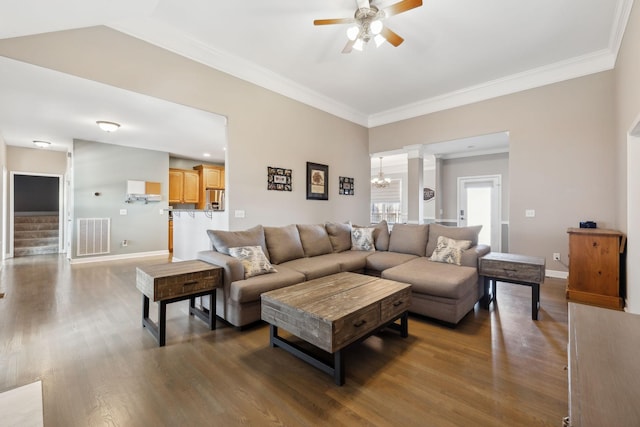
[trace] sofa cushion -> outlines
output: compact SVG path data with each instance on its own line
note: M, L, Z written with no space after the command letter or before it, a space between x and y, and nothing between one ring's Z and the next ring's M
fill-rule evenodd
M457 227L445 226L437 224L430 224L429 237L426 249L426 256L430 257L436 247L439 236L443 236L457 240L471 240L471 246L477 245L478 239L478 235L482 227L482 225L465 227Z
M325 224L325 227L329 236L334 252L341 252L345 251L350 250L351 246L351 227L349 224L333 223L330 222Z
M326 229L324 225L320 224L306 224L302 225L298 224L297 227L304 252L305 257L311 257L319 255L328 254L333 252L333 247Z
M351 231L351 250L366 251L375 251L375 247L373 235L374 227L353 227Z
M434 250L430 258L431 261L448 263L452 264L461 265L462 252L471 246L471 240L456 240L448 238L444 236L439 236L436 248Z
M388 225L385 219L373 226L374 229L373 236L375 244L375 249L379 251L387 251L389 247L389 232ZM366 226L352 225L352 227L357 228L368 228L372 226Z
M275 264L279 264L291 260L304 257L304 251L296 225L283 226L285 227L264 227L264 232L266 243L268 249L271 262Z
M264 253L268 260L270 258L265 239L264 229L262 225L258 225L254 227L243 231L206 230L210 239L214 249L219 252L229 255L229 248L247 246L261 246Z
M347 251L325 255L323 257L340 266L340 272L362 272L366 266L366 259L373 252L365 251L358 251L351 250Z
M418 256L425 256L428 235L429 233L429 225L425 224L418 225L416 224L395 224L392 229L389 242L389 251L408 254L412 254Z
M304 275L287 267L278 266L278 272L269 274L252 277L248 279L235 281L230 284L230 291L229 298L239 303L246 303L260 301L260 297L262 293L303 282L306 279Z
M477 289L478 285L478 280L477 269L471 267L459 266L443 263L433 262L424 257L415 259L395 267L386 270L382 272L382 277L388 279L407 283L412 285L412 293L425 294L441 297L457 299L462 298L470 292L470 289Z
M229 255L240 260L244 268L244 278L246 279L250 277L276 272L277 271L270 263L263 252L261 246L244 246L240 247L234 247L229 249Z
M382 271L396 266L417 258L416 255L393 252L378 251L370 254L366 259L366 269L377 271Z
M322 277L340 272L340 266L332 256L334 254L329 254L325 255L322 255L310 258L301 258L289 261L280 265L304 274L306 280L311 280L317 278Z

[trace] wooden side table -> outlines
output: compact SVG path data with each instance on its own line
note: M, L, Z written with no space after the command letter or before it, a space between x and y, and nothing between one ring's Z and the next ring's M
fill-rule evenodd
M489 308L490 303L497 299L496 286L496 281L500 281L517 284L531 286L532 290L532 319L537 321L539 308L540 294L540 284L543 283L545 275L545 259L540 257L536 257L505 253L492 252L479 259L479 275L484 277L484 297L485 307ZM489 293L489 288L491 284L491 293Z
M194 315L208 323L211 330L215 330L216 289L222 285L223 268L202 261L194 260L171 263L166 263L136 268L136 286L143 294L143 303L142 324L156 339L160 347L165 345L166 327L166 305L175 302L190 299L189 315ZM209 294L211 298L211 309L206 312L195 307L195 298ZM158 302L158 320L156 325L149 317L149 299Z

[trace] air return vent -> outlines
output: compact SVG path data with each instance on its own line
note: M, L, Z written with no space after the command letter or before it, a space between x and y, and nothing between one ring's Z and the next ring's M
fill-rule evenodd
M110 253L110 218L79 218L77 221L77 256L95 255L106 254Z

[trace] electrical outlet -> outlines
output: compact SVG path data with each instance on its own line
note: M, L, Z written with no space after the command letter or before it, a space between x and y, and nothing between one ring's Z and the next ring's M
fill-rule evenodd
M553 260L556 261L560 261L561 257L560 259L560 253L553 253Z

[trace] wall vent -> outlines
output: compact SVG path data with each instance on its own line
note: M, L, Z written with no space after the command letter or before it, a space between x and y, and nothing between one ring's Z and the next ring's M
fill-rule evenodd
M110 218L79 218L77 222L77 256L95 255L106 254L110 253Z

